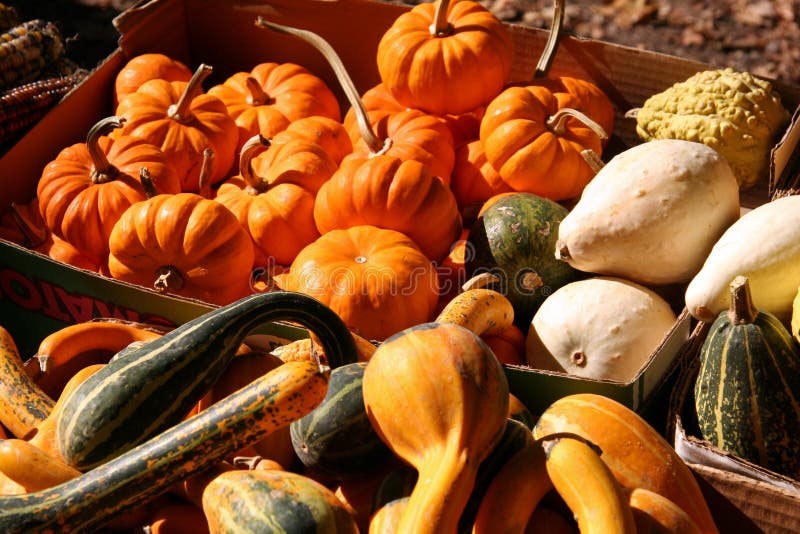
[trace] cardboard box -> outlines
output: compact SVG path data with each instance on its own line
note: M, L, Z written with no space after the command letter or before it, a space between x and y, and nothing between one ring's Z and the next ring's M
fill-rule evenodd
M202 62L215 67L207 86L264 61L293 62L304 65L335 89L345 110L348 106L329 65L311 45L294 38L256 28L257 17L318 32L337 50L359 90L363 91L379 83L374 53L380 37L406 6L363 0L156 0L139 2L114 21L120 33L119 48L0 160L0 176L9 177L0 182L0 206L32 200L41 170L64 147L83 140L91 124L113 112L111 98L114 78L127 59L144 52L164 52L193 67ZM60 264L9 243L0 242L0 319L18 340L24 355L31 355L42 336L65 324L107 314L137 321L154 321L168 325L179 324L210 308L207 304L162 295ZM640 142L635 133L635 121L624 117L625 112L642 104L647 97L708 67L704 64L648 51L564 35L549 73L592 79L613 101L617 112L615 129L604 158ZM513 391L535 411L543 408L556 398L577 391L596 391L612 397L633 408L644 410L649 403L662 418L667 409L663 398L689 338L691 318L684 312L637 379L629 384L593 382L520 368L507 369ZM515 45L513 82L531 80L549 32L517 25L508 26ZM782 177L796 139L794 134L777 145L771 173ZM786 108L795 109L800 99L799 91L777 84ZM747 193L744 204L758 204L768 198L769 183ZM305 334L302 330L276 325L275 339L292 339ZM650 402L657 391L662 394L658 403Z

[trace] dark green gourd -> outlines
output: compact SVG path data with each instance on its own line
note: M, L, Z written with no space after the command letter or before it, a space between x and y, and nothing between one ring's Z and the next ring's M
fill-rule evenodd
M356 349L349 331L334 312L313 298L294 292L270 292L255 294L214 310L180 326L161 337L138 347L113 360L79 386L66 402L57 430L58 445L65 459L78 470L86 470L108 461L180 422L190 410L220 377L246 336L259 325L273 321L284 320L299 323L315 333L325 349L329 365L335 367L356 361Z
M731 305L729 310L720 313L713 324L701 349L701 365L695 386L695 407L702 436L713 445L751 462L776 472L796 479L800 477L800 350L786 327L773 315L755 308L752 301L747 277L739 276L731 284Z

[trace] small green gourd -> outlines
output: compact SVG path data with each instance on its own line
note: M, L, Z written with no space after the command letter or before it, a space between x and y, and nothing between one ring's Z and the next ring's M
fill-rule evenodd
M751 298L748 280L743 276L737 276L730 285L731 305L729 310L721 312L713 324L701 350L701 365L695 385L695 408L702 437L716 447L763 467L792 478L800 478L800 349L786 327L773 314L756 309Z

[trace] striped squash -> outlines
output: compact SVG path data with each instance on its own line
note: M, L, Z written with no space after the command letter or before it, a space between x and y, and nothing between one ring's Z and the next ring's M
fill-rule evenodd
M292 445L299 459L306 467L327 477L338 479L366 474L377 470L392 459L394 455L374 430L366 412L362 392L362 382L366 362L357 362L340 367L332 371L325 400L313 411L290 425Z
M332 368L355 361L356 349L350 332L334 312L314 299L297 293L285 292L268 292L254 294L209 312L180 326L161 337L129 351L122 357L114 359L80 385L66 401L57 428L57 444L66 462L80 470L86 470L104 463L180 422L220 377L246 336L258 325L274 320L291 320L309 328L320 340Z
M306 476L288 471L272 470L261 470L255 471L235 470L221 474L209 483L203 494L203 507L211 534L239 532L262 533L289 533L314 532L338 534L358 534L358 529L354 519L332 491L320 483Z
M59 486L23 495L0 496L0 522L3 534L17 534L33 532L88 532L107 523L120 513L133 508L168 490L176 484L215 465L223 458L235 451L255 443L271 432L289 425L295 419L308 413L321 402L326 392L329 373L310 361L285 363L214 405L133 449Z
M766 468L796 479L800 477L800 352L797 344L786 327L771 313L754 308L747 278L739 275L731 284L731 308L718 314L701 349L701 364L695 387L695 407L702 437L719 448Z

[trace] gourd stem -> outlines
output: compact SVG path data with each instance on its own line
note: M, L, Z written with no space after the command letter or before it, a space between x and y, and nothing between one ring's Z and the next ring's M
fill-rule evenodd
M556 0L554 3L553 17L548 38L537 65L534 75L534 79L546 77L553 61L560 41L565 9L565 0Z
M160 292L175 291L180 290L183 285L184 280L177 268L173 266L161 266L157 272L157 277L154 283L154 289Z
M599 455L602 455L602 449L594 442L579 434L571 432L554 432L535 439L535 443L541 444L547 453L551 447L547 444L562 439L574 439L582 442L588 446Z
M248 139L242 147L239 162L240 174L244 180L246 185L246 190L249 194L256 195L264 192L267 188L266 181L254 175L252 167L252 160L258 152L270 146L271 141L259 134L257 134Z
M740 275L734 278L730 285L730 293L731 301L728 313L731 324L738 325L752 324L755 320L759 312L753 303L748 278Z
M463 284L461 288L464 292L474 289L479 289L484 288L492 284L499 283L500 279L497 275L487 272L483 272L472 277Z
M531 292L543 286L544 282L542 278L534 271L526 271L520 278L519 282L522 289L528 292Z
M546 124L549 129L558 135L564 135L566 128L566 120L570 118L576 118L589 128L603 141L607 140L608 136L602 126L582 112L572 108L565 107L560 109L554 114L547 119Z
M122 127L126 120L124 117L116 116L110 116L99 121L88 131L86 145L93 165L90 176L90 179L93 184L101 184L111 181L118 174L119 170L109 162L107 156L99 146L99 141L100 137L108 134L115 129Z
M555 248L556 254L556 259L563 261L568 261L571 257L567 244L561 241L557 241Z
M211 73L213 69L210 65L204 64L200 64L186 86L177 103L170 106L167 111L167 115L171 119L184 124L190 121L193 117L190 111L190 105L195 96L202 92L202 83Z
M312 32L274 23L258 17L255 24L259 27L294 36L302 39L312 44L325 57L332 69L354 112L361 136L369 148L372 155L378 155L384 153L391 145L391 138L382 140L377 137L370 123L367 111L353 82L339 56L330 44L318 35Z
M198 194L204 198L211 198L211 194L210 179L212 175L215 158L215 154L212 148L205 148L202 157L202 162L198 180Z
M435 37L445 37L453 33L453 26L448 22L447 18L449 10L450 0L439 0L436 4L434 14L434 19L429 29L432 36Z
M248 91L247 102L253 106L260 106L268 103L270 99L269 95L264 90L257 80L251 76L247 76L245 82Z
M140 167L139 177L140 181L143 187L146 199L154 198L158 193L148 168L146 167Z

